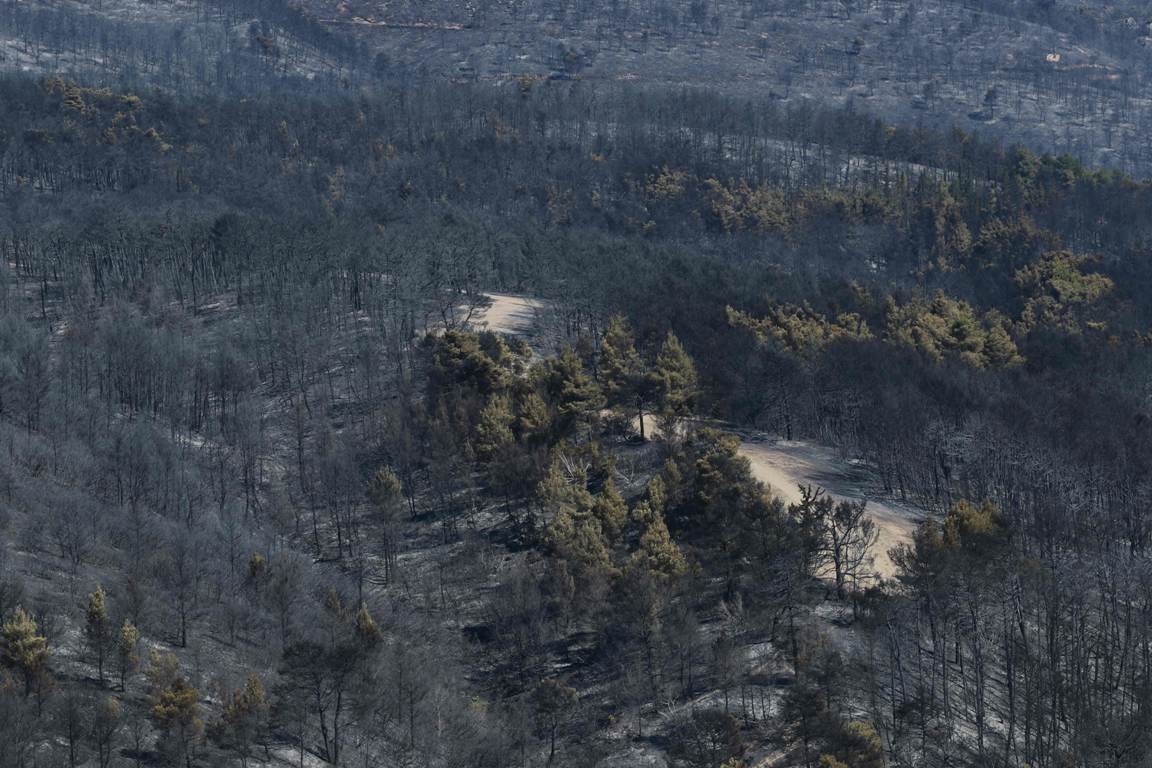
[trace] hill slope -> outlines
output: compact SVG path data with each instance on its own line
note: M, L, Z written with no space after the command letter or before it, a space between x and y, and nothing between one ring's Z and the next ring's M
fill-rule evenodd
M902 124L964 129L1142 176L1152 173L1152 30L1149 9L1135 0L1091 6L1039 1L896 0L590 0L574 4L531 0L422 3L369 0L262 0L256 3L192 0L160 6L129 0L58 3L39 0L0 8L0 66L21 71L71 74L96 82L153 83L176 89L258 91L272 87L334 90L422 78L494 81L546 77L598 82L631 82L658 88L701 88L755 100L844 105Z

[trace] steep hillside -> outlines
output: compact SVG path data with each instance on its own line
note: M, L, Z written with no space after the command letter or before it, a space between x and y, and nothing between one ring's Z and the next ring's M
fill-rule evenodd
M1049 151L1073 153L1090 162L1145 174L1152 165L1148 136L1152 127L1152 103L1148 95L1152 64L1152 14L1142 3L986 2L939 0L845 2L841 0L702 0L559 3L538 2L411 3L358 0L325 3L308 0L307 9L330 28L349 34L381 54L381 61L402 71L419 69L442 77L492 79L529 76L636 82L659 86L715 88L744 98L854 105L856 109L899 122L973 130Z
M803 109L700 92L658 93L625 84L591 91L583 81L385 84L372 93L227 97L96 87L58 78L0 77L0 723L0 766L306 764L437 767L843 765L853 766L1142 765L1149 757L1152 614L1147 601L1152 487L1148 373L1152 368L1152 185L1060 157L866 119L853 110ZM757 444L714 427L724 422L771 435Z
M794 108L807 103L852 108L899 124L969 131L1146 177L1152 170L1152 98L1148 97L1152 65L1152 15L1143 3L1074 4L1062 1L890 0L627 0L556 3L533 0L423 3L362 0L261 0L257 3L193 0L158 5L129 0L57 3L37 0L0 8L0 66L11 71L74 75L95 83L153 84L179 90L261 92L271 88L328 91L377 87L377 83L434 80L520 81L527 86L533 78L573 79L589 84L626 82L654 88L700 88L758 102L772 100Z
M348 85L348 78L364 60L354 42L329 32L302 12L276 0L237 3L224 0L179 0L157 3L140 0L29 0L0 5L0 70L41 75L71 75L91 84L129 84L135 86L158 86L171 91L191 93L241 92L250 94L278 90L329 90Z

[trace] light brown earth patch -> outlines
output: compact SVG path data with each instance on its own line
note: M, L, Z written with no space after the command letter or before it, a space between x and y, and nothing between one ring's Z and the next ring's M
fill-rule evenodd
M510 294L485 293L490 302L487 306L476 309L469 321L469 325L476 330L485 331L514 336L531 336L537 326L540 314L547 306L542 300Z
M788 503L800 502L800 486L820 487L836 498L856 501L867 500L867 513L874 521L879 531L879 538L874 548L876 572L883 578L893 578L896 569L887 552L900 543L911 543L916 526L925 516L923 511L912 505L877 496L872 473L860 462L843 458L833 449L803 441L759 441L744 440L740 452L748 458L754 475L772 488L773 492Z

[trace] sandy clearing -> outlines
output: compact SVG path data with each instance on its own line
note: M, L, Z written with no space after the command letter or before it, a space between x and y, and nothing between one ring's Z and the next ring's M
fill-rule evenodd
M753 436L725 424L700 421L700 425L708 425L741 436L740 453L749 459L753 476L769 486L773 494L788 504L800 503L800 486L820 487L836 499L867 500L866 513L876 524L879 534L873 549L875 571L881 578L890 579L896 575L896 569L887 552L901 542L910 544L918 523L927 516L923 509L876 493L877 482L873 474L862 462L845 459L835 449L805 441L778 440L764 435ZM645 432L649 439L659 438L659 426L651 416L644 416ZM639 431L639 420L631 419L632 430Z
M753 475L771 487L774 493L790 504L800 501L799 486L804 485L819 486L838 499L867 500L867 513L875 522L879 531L879 537L874 549L876 571L883 578L893 578L896 569L887 552L899 543L911 543L916 526L926 516L923 511L914 506L885 498L878 498L869 491L874 478L862 465L841 458L834 449L802 441L758 441L747 440L741 443L741 453L750 460Z
M530 297L496 293L484 293L491 302L488 306L477 308L468 324L476 330L487 331L514 336L523 336L530 335L537 325L538 315L545 307L545 302Z

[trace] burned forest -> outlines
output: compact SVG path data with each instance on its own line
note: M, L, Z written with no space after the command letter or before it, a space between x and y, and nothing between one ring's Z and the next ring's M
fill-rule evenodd
M0 0L0 768L1129 768L1152 764L1152 16L1145 2L1042 0L428 0Z

